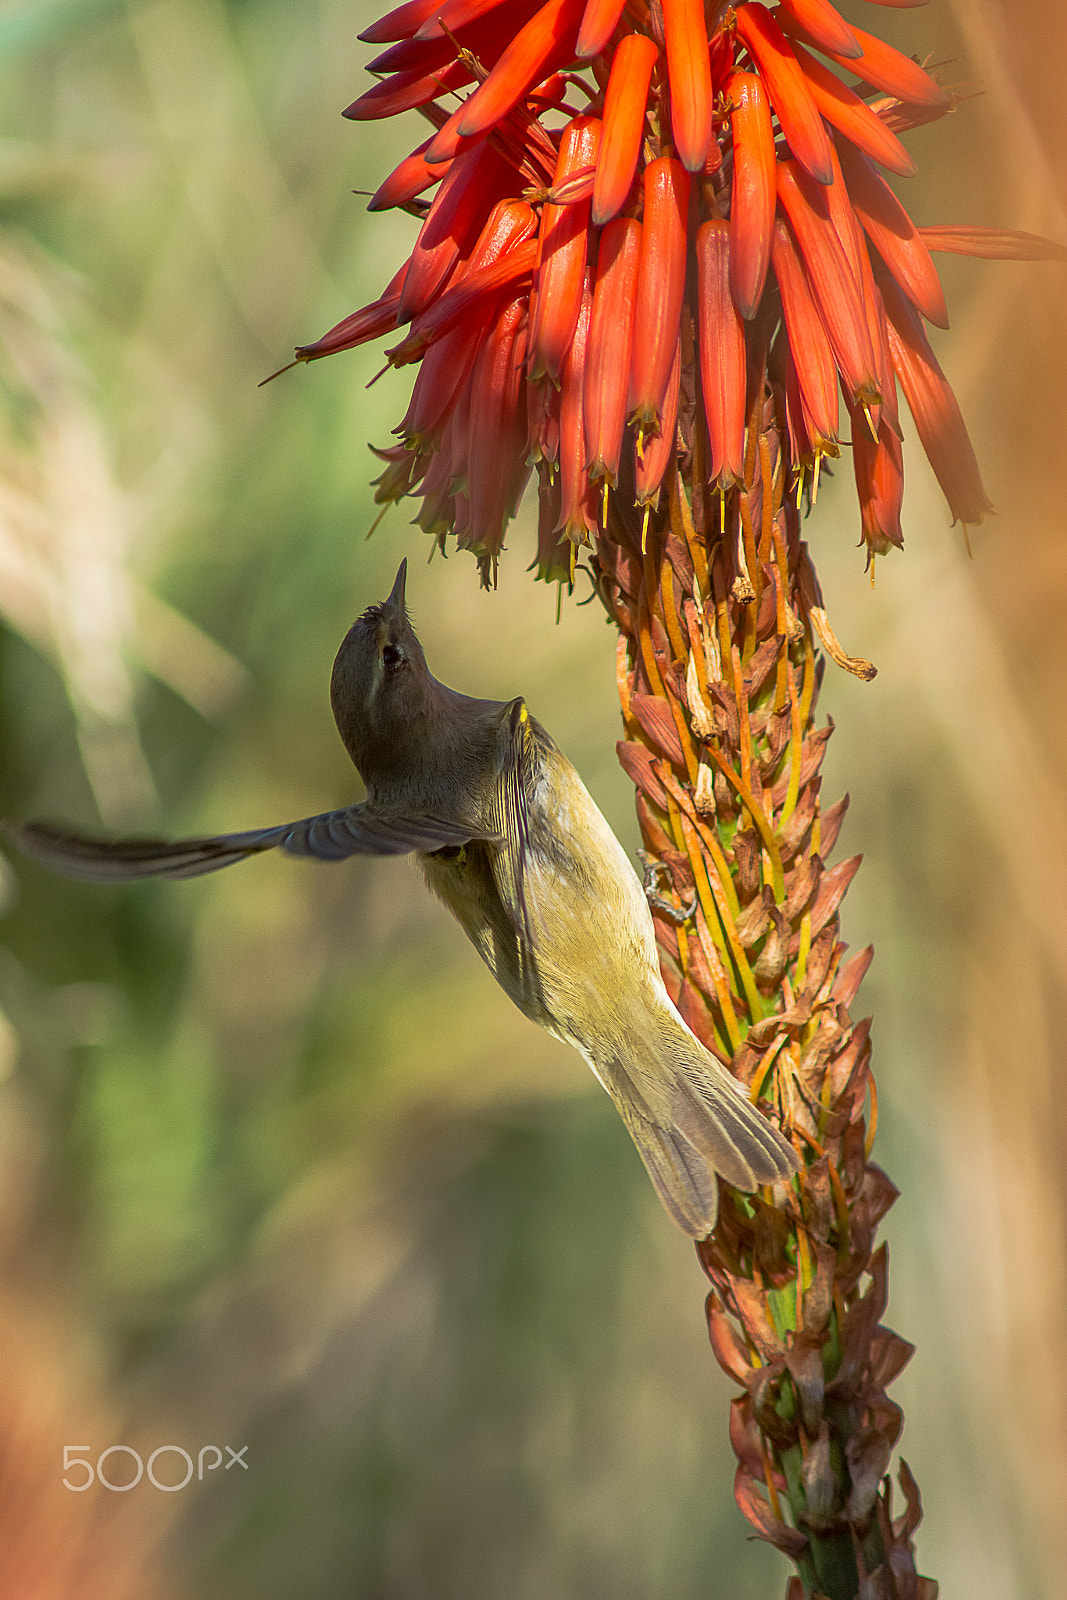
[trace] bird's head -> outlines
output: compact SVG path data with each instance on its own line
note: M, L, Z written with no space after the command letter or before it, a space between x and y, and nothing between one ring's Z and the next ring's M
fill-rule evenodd
M401 564L388 599L369 607L350 628L335 658L331 683L331 704L341 738L368 786L373 783L375 771L386 765L392 768L402 759L408 733L413 732L427 705L433 684L421 646L409 620L405 606L406 558Z

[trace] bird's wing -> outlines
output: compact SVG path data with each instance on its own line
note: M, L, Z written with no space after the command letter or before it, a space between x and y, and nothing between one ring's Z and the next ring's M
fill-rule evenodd
M536 985L533 926L526 885L526 870L531 848L531 802L536 758L535 737L525 702L520 697L509 704L501 723L502 757L500 777L493 797L492 820L501 835L502 843L494 858L494 873L500 895L510 917L518 943L519 965L524 984Z
M106 840L74 834L48 824L33 823L7 830L9 837L22 853L65 876L93 881L124 881L154 876L184 878L209 873L266 850L280 849L290 854L334 862L357 854L392 855L462 846L475 838L497 838L464 825L434 817L380 813L363 803L279 826L225 835L187 839L171 842L149 839Z

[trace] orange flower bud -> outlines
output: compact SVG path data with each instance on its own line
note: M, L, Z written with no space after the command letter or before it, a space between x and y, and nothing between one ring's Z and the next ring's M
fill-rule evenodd
M529 346L531 378L547 372L555 384L559 383L563 362L576 326L585 277L590 203L588 198L568 204L545 203L542 214L535 309L532 316ZM576 117L563 129L553 185L553 191L577 172L594 166L601 139L601 124L596 118Z
M367 70L377 75L406 73L412 71L427 73L436 71L455 59L456 52L443 37L435 42L406 38L392 45L371 60L367 65Z
M636 421L642 430L656 432L678 338L686 273L687 226L690 182L686 170L678 160L662 156L647 164L644 171L644 212L638 270L630 390L630 422Z
M828 0L780 0L780 10L788 14L812 39L821 51L835 52L846 59L862 56L862 49L854 32Z
M778 192L798 245L815 304L824 324L845 389L851 400L872 404L880 399L875 363L859 288L830 217L824 186L813 182L795 162L778 163Z
M822 50L840 65L870 85L906 102L944 113L952 107L950 98L931 76L915 62L880 39L855 26L851 30L862 48L859 57L847 57L822 45L787 13L779 9L776 14L782 27L790 36L799 35L802 41Z
M417 70L396 73L387 80L377 83L347 107L343 114L347 119L361 121L386 118L423 105L472 81L474 74L462 61L456 61L438 71Z
M495 66L466 102L459 129L463 137L483 132L498 123L533 85L563 62L573 57L578 24L575 0L547 0L504 49ZM472 518L475 511L472 501Z
M357 36L361 42L378 44L413 37L423 23L438 7L440 0L406 0L403 4L373 23Z
M948 327L948 312L937 271L930 254L915 225L885 180L877 173L867 157L842 141L841 160L853 206L865 230L892 274L929 321L942 328Z
M683 165L692 173L703 170L712 135L712 92L709 47L703 0L661 0L671 103L671 122L675 145Z
M609 42L621 16L625 0L587 0L577 41L576 54L583 59L601 54Z
M714 219L701 224L696 237L700 365L704 407L710 447L709 477L724 486L743 480L746 386L746 357L744 325L730 292L730 229L726 220Z
M474 147L478 140L477 136L466 139L460 135L459 124L466 107L466 101L461 101L459 105L446 119L431 140L427 148L427 158L433 166L447 163L464 150Z
M406 260L379 300L371 303L345 318L314 343L297 347L295 353L297 361L306 362L358 346L382 336L398 326L398 314L402 290L410 264Z
M591 215L594 223L601 226L615 216L625 202L636 170L646 113L648 89L659 52L654 42L643 34L627 34L616 48L605 95L602 136L596 166Z
M625 421L631 358L641 226L635 219L623 217L611 220L601 234L593 293L583 389L583 407L588 458L586 471L592 480L607 479L613 486L617 481L618 466Z
M983 485L977 461L956 397L932 350L919 314L897 284L887 276L880 283L887 313L891 358L924 449L948 501L953 520L976 525L993 509Z
M745 3L736 8L737 35L752 57L765 81L770 99L781 125L783 134L794 156L819 183L828 183L831 177L828 135L807 83L787 40L766 7L757 3Z
M449 33L454 35L472 24L481 20L501 4L501 0L445 0L445 4L434 7L418 28L415 37L420 40L445 39Z
M432 140L428 139L398 165L390 175L379 187L367 205L367 211L376 212L404 205L445 176L442 165L429 165L425 159L425 153Z
M868 104L828 68L798 43L792 42L793 53L807 81L813 99L823 118L884 167L904 176L913 176L917 169L912 157L896 135Z
M762 296L769 263L776 203L776 158L770 106L762 81L755 73L735 72L727 83L733 145L733 172L730 217L730 255L731 289L737 306L745 320L752 320Z

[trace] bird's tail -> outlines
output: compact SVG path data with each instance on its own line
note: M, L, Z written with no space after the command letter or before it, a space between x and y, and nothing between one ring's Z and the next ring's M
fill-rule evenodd
M744 1192L791 1177L800 1164L796 1153L775 1126L746 1098L735 1080L678 1019L667 1016L651 1042L643 1039L640 1064L613 1059L608 1065L598 1064L596 1070L615 1101L664 1206L681 1229L694 1238L705 1238L715 1226L718 1202L717 1174Z

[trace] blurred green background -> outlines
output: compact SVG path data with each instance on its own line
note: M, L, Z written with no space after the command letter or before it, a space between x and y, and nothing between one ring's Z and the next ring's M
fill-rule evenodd
M0 1577L5 1595L410 1599L755 1597L782 1591L785 1571L733 1509L725 1384L708 1352L693 1251L662 1215L621 1126L579 1060L522 1021L403 860L325 867L267 858L204 881L107 889L67 884L12 858L0 875ZM632 797L615 761L614 643L601 614L531 582L533 530L524 511L492 596L465 559L421 565L428 541L394 510L370 542L372 457L405 406L403 377L364 387L381 362L377 346L256 384L291 352L378 292L410 247L412 219L366 216L360 199L422 135L419 120L351 126L337 114L365 85L367 0L39 0L0 8L0 814L171 834L257 826L345 803L359 791L329 716L327 680L336 643L408 554L410 606L437 674L471 693L528 696L632 847ZM881 1113L877 1153L904 1193L890 1220L893 1325L920 1348L893 1394L908 1410L903 1448L926 1495L919 1566L971 1600L1063 1594L1067 1436L1063 1013L1067 990L1067 852L1062 403L1067 304L1062 268L945 262L955 329L937 344L962 397L999 515L965 550L925 466L910 455L906 553L863 575L848 464L823 494L808 533L841 642L880 666L871 687L830 676L823 702L837 722L825 792L854 797L842 848L867 855L844 912L847 937L878 949L859 1009L874 1012ZM1064 158L1053 98L1066 25L1034 0L891 11L854 0L845 13L985 84L986 95L911 141L924 175L901 190L918 220L982 221L1067 235ZM63 1490L63 1446L248 1445L247 1464L177 1493Z

